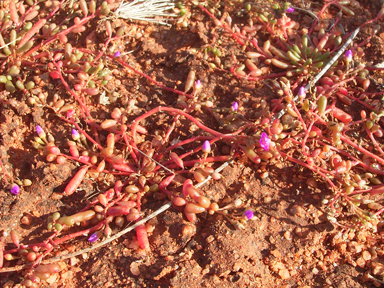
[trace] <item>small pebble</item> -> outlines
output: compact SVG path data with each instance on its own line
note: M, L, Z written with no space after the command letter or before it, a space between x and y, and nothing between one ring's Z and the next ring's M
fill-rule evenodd
M372 273L375 275L384 276L384 264L377 262L372 262Z
M264 203L267 204L271 203L272 199L270 196L266 196L268 197L264 197Z
M235 271L239 271L242 267L241 263L236 262L233 266L233 270Z
M360 257L356 260L356 264L360 267L363 268L365 266L366 262L362 257Z
M293 240L292 239L292 235L290 231L287 231L284 233L284 237L289 241Z
M366 261L372 260L371 259L371 254L367 251L363 251L362 254L362 258Z
M348 243L348 247L350 252L355 253L360 253L362 250L362 245L359 244L355 241L351 241L353 242Z
M80 260L79 259L75 257L71 257L70 260L70 266L75 266Z
M298 237L302 238L306 235L303 233L303 229L300 227L296 227L295 229L295 233Z
M295 216L299 216L300 218L304 218L305 216L305 210L300 206L296 204L292 206L290 210L290 213Z
M279 275L281 278L282 279L286 279L290 278L290 274L288 270L289 269L283 269L279 271Z
M211 235L206 238L206 242L209 243L213 242L215 239L213 235Z
M183 225L182 230L182 235L184 236L189 235L193 235L195 233L196 229L196 227L191 225Z
M29 226L32 222L32 216L28 214L27 214L21 218L20 222L25 225Z
M138 276L140 273L139 267L138 263L134 262L132 262L130 266L130 270L133 275Z

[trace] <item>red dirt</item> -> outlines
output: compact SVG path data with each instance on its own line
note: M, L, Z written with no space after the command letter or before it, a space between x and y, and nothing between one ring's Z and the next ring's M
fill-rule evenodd
M375 233L363 228L355 231L334 225L327 219L327 206L323 200L332 198L325 184L318 182L318 188L309 188L305 181L312 175L293 164L256 167L251 161L244 157L223 170L221 180L210 182L201 188L208 197L223 206L239 199L255 211L255 218L247 223L243 229L237 229L224 216L200 214L196 223L190 223L181 212L172 208L152 220L155 229L149 239L150 251L132 249L133 233L127 234L104 247L66 261L67 268L60 273L54 274L41 287L337 287L380 287L380 283L366 279L384 258L383 225L379 225L379 231ZM81 184L79 191L69 197L61 197L65 187L78 167L69 161L63 164L48 163L30 143L35 135L35 126L39 125L52 134L58 147L65 147L71 126L58 118L48 108L27 105L25 97L14 97L9 104L0 103L0 157L6 171L19 179L32 179L33 185L25 187L17 197L11 197L7 185L0 186L0 232L14 229L20 233L23 244L41 241L50 235L46 229L47 217L55 212L70 215L82 209L89 196L108 187L108 179L103 183L87 177ZM195 8L187 29L177 25L169 27L153 24L116 20L112 27L123 25L143 31L143 38L123 40L114 44L125 51L133 51L126 62L144 72L167 87L183 90L185 81L190 70L194 70L201 81L207 98L212 97L216 107L223 108L237 100L246 119L254 120L261 111L260 104L261 99L269 101L275 94L263 83L242 81L229 74L208 68L212 59L204 59L202 52L192 53L192 48L199 49L211 44L214 24L201 10ZM113 108L124 105L133 98L136 105L129 116L129 121L158 105L175 106L177 95L161 89L138 75L120 67L119 75L105 87L118 97L108 105L97 104L95 99L89 100L91 114L100 122L108 117ZM380 10L379 4L364 4L360 1L363 6L355 18L343 17L341 23L348 33ZM365 50L366 59L375 63L383 61L384 41L382 25ZM153 135L164 132L174 119L168 115L162 114L140 123ZM168 201L163 195L153 194L147 197L143 207L146 216ZM220 38L225 54L241 56L243 52L228 34L221 33ZM62 245L56 254L76 251L89 246L85 236ZM197 136L199 132L191 132L189 122L181 118L171 138ZM51 80L42 89L48 92L50 100L56 92L65 99L69 97L59 82ZM24 274L14 272L1 275L0 285L19 284ZM219 131L223 129L209 113L195 114L205 125ZM383 71L377 71L373 78L379 83L383 84ZM91 22L90 31L105 29L102 24ZM355 40L358 44L368 35L364 29ZM336 9L329 9L324 17L335 18ZM229 147L219 145L218 150L225 154L229 154ZM311 7L317 11L324 4L314 1ZM30 217L30 225L20 224L23 216ZM95 46L105 42L104 36L98 35ZM302 22L304 15L296 12L293 17ZM245 19L233 17L233 22L244 23ZM293 1L295 6L302 7L301 1ZM113 226L113 234L119 231L119 227ZM233 7L228 7L229 13L237 10ZM267 170L267 178L260 177ZM7 244L7 248L14 248L13 244Z

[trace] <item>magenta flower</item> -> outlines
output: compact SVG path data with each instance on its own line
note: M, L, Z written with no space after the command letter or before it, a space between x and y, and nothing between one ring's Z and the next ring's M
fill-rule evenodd
M239 107L238 102L234 102L232 106L232 110L235 111L237 111Z
M260 142L261 147L266 151L269 151L269 149L271 141L267 134L264 131L261 135Z
M72 129L72 138L75 142L76 141L80 139L80 135L78 131L76 129Z
M207 140L203 143L202 150L204 153L210 153L211 149L211 146L208 140Z
M305 98L306 94L305 87L303 86L299 88L298 95L300 98Z
M120 51L117 51L114 55L114 57L119 57L121 55Z
M290 8L287 8L285 12L288 13L290 13L294 12L294 8L292 7L288 7Z
M345 58L346 62L351 62L352 60L352 58L353 54L351 50L347 50L345 53Z
M254 216L254 214L252 210L246 210L243 215L247 220L251 220Z
M20 191L20 187L16 184L15 184L11 187L10 191L12 194L17 195Z

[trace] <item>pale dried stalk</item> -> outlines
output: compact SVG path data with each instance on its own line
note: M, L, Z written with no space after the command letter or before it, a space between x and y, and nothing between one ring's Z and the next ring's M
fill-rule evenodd
M172 13L165 12L172 9L176 7L175 6L174 2L170 0L135 0L130 3L124 3L124 0L120 4L120 6L116 9L115 14L118 18L143 21L152 22L164 25L170 25L158 19L154 18L158 16L172 17L176 17L179 15Z
M21 37L18 37L18 38L0 47L0 50L12 44L21 39Z

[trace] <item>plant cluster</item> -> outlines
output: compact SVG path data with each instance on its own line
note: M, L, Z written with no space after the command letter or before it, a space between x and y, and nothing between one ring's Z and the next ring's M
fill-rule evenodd
M250 81L261 81L270 79L277 98L272 99L270 107L264 103L255 124L256 135L260 135L263 130L267 131L272 141L273 148L267 152L256 146L257 140L246 144L249 150L256 148L256 155L249 158L275 163L275 159L288 160L311 170L318 176L308 179L307 184L312 187L317 187L318 183L325 181L335 195L330 204L329 218L335 223L342 212L342 206L348 205L360 221L375 229L379 215L384 211L381 206L372 199L365 199L364 195L375 195L381 193L383 186L381 178L383 174L382 167L384 163L382 148L377 139L383 138L383 130L381 126L382 108L380 97L384 92L368 92L371 84L369 73L376 68L365 64L363 47L378 30L377 21L383 20L384 8L380 11L376 18L363 24L358 30L371 24L369 37L361 43L353 45L339 58L341 49L345 49L344 43L350 42L352 33L346 34L337 24L342 14L338 13L338 17L330 27L319 27L318 19L328 6L334 5L347 15L354 15L345 5L359 8L359 3L355 1L326 1L310 28L303 28L288 16L296 10L287 3L282 7L275 4L274 8L280 11L285 11L279 19L274 18L274 14L256 5L246 4L244 10L248 11L248 25L239 28L227 14L219 20L214 15L215 10L200 6L214 21L216 27L230 33L237 42L245 48L244 60L232 58L233 67L229 70L238 78ZM370 140L361 145L357 136L348 132L351 128L365 132ZM351 107L358 112L351 115ZM215 64L222 63L220 59L216 59Z
M123 37L135 36L125 34L125 27L114 27L106 16L119 5L113 1L101 2L81 0L77 3L62 1L8 1L9 9L0 9L2 28L0 32L1 62L4 73L0 76L2 105L6 105L14 97L22 97L31 105L42 105L69 125L67 147L58 147L55 140L47 130L38 126L32 144L48 162L63 163L68 160L80 166L61 195L68 198L77 190L86 176L100 182L107 179L108 188L98 194L80 211L72 215L61 215L58 211L48 218L47 228L52 234L44 242L26 245L20 244L20 236L13 230L9 233L16 248L9 248L4 238L0 239L0 266L30 263L30 269L21 285L31 288L66 266L62 263L38 265L61 244L77 237L87 236L89 242L93 243L112 234L111 226L121 228L127 223L140 221L145 215L144 205L149 194L168 198L174 208L181 211L189 221L194 222L201 213L223 213L238 229L254 217L253 211L238 199L223 207L206 196L193 182L202 183L208 178L221 179L215 168L215 164L237 159L243 155L264 169L269 165L288 161L313 171L315 176L308 178L307 185L314 188L321 184L327 185L335 193L329 204L329 219L336 224L346 205L353 211L356 222L338 224L353 227L363 223L374 229L384 208L372 197L384 191L382 180L384 160L382 146L378 141L384 135L381 118L384 114L381 101L377 98L384 92L367 92L371 87L369 72L375 68L365 64L362 47L369 39L351 47L338 59L334 60L350 37L336 25L341 15L331 27L318 27L318 19L328 6L333 5L349 17L358 6L356 1L326 1L309 29L303 28L287 15L295 11L303 12L287 4L282 7L275 5L266 11L250 4L244 4L244 12L248 18L248 25L239 28L227 14L219 20L215 15L219 5L205 6L198 3L198 7L213 19L216 27L229 33L246 51L242 60L231 57L230 73L242 81L260 81L269 79L276 96L270 103L262 102L255 121L248 120L239 110L239 102L224 108L215 107L214 100L201 93L204 88L193 70L189 74L183 91L168 88L128 64L127 59L113 43ZM91 96L102 96L108 93L107 84L118 76L117 67L128 69L161 87L179 95L178 102L179 108L159 106L130 121L131 102L120 108L114 107L106 120L95 119L90 112ZM103 22L106 40L101 51L83 47L73 47L69 38L86 31L88 22L96 18ZM161 112L175 117L166 132L150 136L143 121ZM180 116L188 119L196 130L202 130L201 135L181 140L173 135ZM192 113L208 110L228 133L219 132L204 125ZM136 227L137 248L149 249L148 235L155 227L147 222ZM210 67L227 73L221 62L221 53L218 44L204 49L205 57L212 60ZM53 80L64 87L71 98L56 95L50 98L42 87ZM22 185L31 185L31 180L15 180L1 165L4 180L11 182L10 193L17 195ZM191 5L180 4L175 10L183 17L182 23L186 23ZM365 133L370 140L359 143L357 137L349 132L352 127ZM375 19L364 24L360 28L375 24L384 17L384 7ZM215 147L224 144L230 146L228 155L220 152ZM326 71L317 84L314 78L325 67ZM95 35L91 33L84 39L89 45ZM356 113L345 112L352 106L360 110ZM59 40L65 49L52 48ZM376 32L376 27L372 26L371 38ZM64 4L71 5L64 8L70 13L63 14ZM177 148L186 148L182 154Z
M71 13L61 20L64 1L60 3L19 2L9 1L9 14L4 14L2 19L8 23L2 31L2 38L5 42L2 48L4 53L2 64L7 74L2 75L4 92L2 102L5 106L14 97L22 97L31 105L42 105L71 126L66 147L58 147L53 136L40 126L36 126L36 135L31 143L47 161L59 164L69 161L81 165L67 185L62 196L71 196L78 188L85 176L100 181L108 180L110 188L99 194L82 210L72 215L61 215L58 211L48 218L47 229L53 233L43 242L24 245L20 243L20 237L14 229L10 231L11 240L17 248L6 249L5 239L1 238L1 266L11 264L31 264L22 286L33 287L65 267L64 263L39 265L59 245L76 237L88 236L88 241L93 243L103 237L109 237L112 232L111 226L120 228L127 223L140 221L144 214L141 207L150 193L171 199L174 207L184 213L188 220L194 222L200 213L221 213L233 219L235 226L253 218L253 211L243 209L246 213L229 214L228 209L242 207L242 201L221 208L194 186L191 177L200 184L208 177L220 180L220 176L212 167L215 162L224 162L235 158L237 154L214 156L211 145L225 137L233 139L242 129L232 135L224 135L205 126L185 111L167 107L158 107L138 117L128 124L130 102L126 107L113 109L109 118L100 122L92 117L88 108L91 101L90 96L98 96L115 74L114 65L119 64L153 81L152 79L128 65L120 51L114 51L113 41L124 37L124 26L113 29L110 21L102 17L109 13L111 5L105 2L98 6L95 1L88 2L82 1L68 8ZM107 39L101 52L93 52L87 48L74 48L66 36L70 33L77 34L85 31L87 22L95 18L102 18ZM148 135L147 129L138 123L159 112L165 112L178 115L165 135ZM198 136L178 142L170 141L178 116L183 116L192 121L197 128L206 131L206 136ZM137 248L148 249L149 245L147 233L153 230L153 225L147 224L136 227ZM4 179L11 182L10 193L17 195L23 190L19 187L30 185L32 181L15 179L2 168ZM73 99L56 94L51 98L43 88L47 82L58 81ZM190 78L186 83L185 92L193 86L196 94L202 83ZM181 191L167 188L172 182L184 186ZM64 49L47 49L58 41L63 45ZM189 152L179 154L176 149L187 146ZM184 92L169 89L190 98L194 97ZM91 33L86 39L87 44L95 36ZM35 13L41 9L47 13ZM60 20L60 25L53 24ZM26 20L32 21L27 25Z

